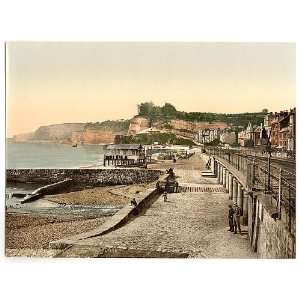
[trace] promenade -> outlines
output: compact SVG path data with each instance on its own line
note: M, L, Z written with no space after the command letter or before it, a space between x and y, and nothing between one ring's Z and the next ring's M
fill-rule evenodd
M229 200L223 187L217 183L215 178L202 178L200 171L205 169L204 163L201 159L199 153L188 160L180 160L175 164L167 162L150 166L150 168L158 168L164 170L173 167L180 185L195 188L188 192L168 194L168 199L165 203L161 195L144 213L138 216L122 227L106 234L77 241L69 248L61 252L59 256L66 257L108 257L112 256L123 257L188 257L211 258L256 258L256 254L251 251L246 230L242 235L229 233L227 215Z

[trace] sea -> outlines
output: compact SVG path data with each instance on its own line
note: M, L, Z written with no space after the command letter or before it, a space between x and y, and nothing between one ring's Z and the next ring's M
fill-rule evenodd
M104 150L105 145L79 145L73 148L72 145L48 143L16 143L8 142L6 145L6 168L74 168L97 167L103 166ZM9 212L32 214L38 213L47 216L60 216L66 218L77 216L86 216L91 217L115 214L121 208L112 206L78 205L63 205L55 203L44 198L41 198L36 201L21 204L20 199L43 185L40 183L24 183L6 182L6 207Z
M73 145L49 143L18 143L6 142L6 169L21 168L74 168L97 167L103 166L104 152L104 145L79 145L76 147L71 147Z

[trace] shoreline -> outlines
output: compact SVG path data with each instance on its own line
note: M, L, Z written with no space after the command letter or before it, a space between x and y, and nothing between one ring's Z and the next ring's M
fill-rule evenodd
M92 230L100 226L120 209L129 204L131 199L135 196L151 187L154 183L140 184L88 188L78 191L44 196L42 199L58 204L64 213L56 214L47 214L47 211L39 214L38 210L27 213L23 211L5 209L5 250L6 256L36 256L43 257L48 256L52 257L58 253L48 248L49 242L77 234ZM116 210L108 215L93 215L92 211L100 212L98 207L102 205L112 210L116 207ZM91 211L85 214L83 207L89 207ZM79 214L75 213L75 207L79 210Z
M54 141L44 140L40 140L22 141L17 141L7 140L10 138L6 138L6 143L21 144L52 144L63 145L67 145L72 146L72 143L67 143ZM90 145L105 146L109 145L111 144L103 143L88 143L80 144L79 142L78 146Z

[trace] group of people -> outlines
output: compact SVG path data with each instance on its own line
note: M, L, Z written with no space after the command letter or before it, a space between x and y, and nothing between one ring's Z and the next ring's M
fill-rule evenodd
M238 230L241 235L240 217L241 215L241 209L235 202L232 207L232 205L229 205L228 215L229 227L228 231L232 232L236 235Z

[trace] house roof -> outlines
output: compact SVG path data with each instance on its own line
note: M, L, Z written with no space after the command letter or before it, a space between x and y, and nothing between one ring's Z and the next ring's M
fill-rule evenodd
M142 146L139 144L111 144L113 145L108 145L106 149L109 150L137 150Z

